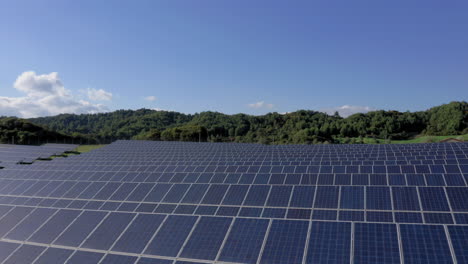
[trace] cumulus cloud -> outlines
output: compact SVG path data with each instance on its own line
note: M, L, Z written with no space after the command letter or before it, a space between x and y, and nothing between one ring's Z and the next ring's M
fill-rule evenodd
M249 109L250 108L257 109L271 109L275 106L272 104L266 103L263 101L259 101L259 102L248 104Z
M321 111L326 113L330 115L332 115L336 112L338 112L340 116L345 117L358 113L366 113L371 111L375 111L377 109L367 106L358 106L348 105L345 105L337 107L322 109Z
M174 112L173 110L159 108L155 107L157 108L150 108L150 110L159 111Z
M92 88L88 88L87 91L87 95L90 100L97 101L108 101L112 100L112 93L106 91L102 89L97 90L97 89Z
M0 96L0 115L9 116L16 116L25 118L54 115L65 113L94 113L108 111L108 108L104 105L91 103L85 100L80 99L73 95L71 91L66 89L60 79L57 72L53 72L49 74L37 75L34 71L29 71L21 74L16 80L14 84L15 89L25 94L23 97L4 97Z
M148 96L144 98L147 102L148 101L152 102L158 99L154 96Z

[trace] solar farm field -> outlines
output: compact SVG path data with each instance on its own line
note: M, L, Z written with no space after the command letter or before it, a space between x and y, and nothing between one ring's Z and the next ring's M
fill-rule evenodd
M54 155L60 155L67 151L70 151L78 147L78 145L66 144L46 144L39 146L13 145L4 144L0 144L0 167L11 167L15 166L19 163L32 163L38 159L47 159Z
M78 155L25 165L8 166L0 171L0 263L137 263L141 264L240 263L468 263L468 143L375 145L286 145L272 146L252 144L129 141L118 141L112 144Z

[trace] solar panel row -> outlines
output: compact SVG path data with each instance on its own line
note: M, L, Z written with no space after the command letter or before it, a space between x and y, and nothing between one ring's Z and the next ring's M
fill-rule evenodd
M468 144L377 145L267 146L251 144L229 144L120 141L89 153L27 166L14 166L0 171L0 263L329 263L465 263L468 258L468 190L467 184Z
M31 262L40 256L38 260L49 257L40 255L48 250L67 249L70 257L73 251L84 253L91 252L107 258L116 255L136 257L131 264L138 258L151 257L164 257L170 260L179 258L248 263L288 263L302 263L303 259L308 263L348 262L352 255L355 263L400 263L399 239L401 243L405 262L442 263L452 262L449 243L453 246L457 258L461 264L466 257L467 226L418 225L414 224L385 224L284 220L253 219L224 217L163 215L122 213L106 213L94 211L60 210L53 212L49 209L38 208L32 213L18 207L14 212L15 218L8 216L10 227L2 223L2 251L0 260L8 259L7 263L23 263L16 259L25 257L23 250L34 250L35 254L29 255Z

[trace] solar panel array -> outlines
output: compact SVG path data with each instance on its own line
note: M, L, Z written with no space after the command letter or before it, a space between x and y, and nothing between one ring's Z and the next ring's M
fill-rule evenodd
M268 146L255 144L118 141L103 148L84 154L0 170L0 263L295 263L468 263L468 143L388 145L311 145Z
M49 157L53 155L60 155L67 151L70 151L76 148L79 145L65 144L46 144L39 146L18 145L0 144L0 167L11 167L15 166L19 163L31 163L40 158L44 159Z

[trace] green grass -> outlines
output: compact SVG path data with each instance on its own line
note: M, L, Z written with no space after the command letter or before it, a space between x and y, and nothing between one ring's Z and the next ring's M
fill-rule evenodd
M464 134L466 135L459 135L437 136L417 136L411 139L405 140L392 140L390 141L382 139L368 138L362 138L362 143L367 144L383 144L387 143L396 144L400 144L421 143L436 143L448 138L453 138L465 141L468 141L468 134ZM337 141L338 139L340 143L347 143L344 138L337 138ZM355 141L358 138L354 138ZM357 143L355 142L350 142L353 143Z
M106 145L81 145L79 146L74 150L81 153L83 153L88 152L92 150L100 148Z
M441 136L423 136L415 137L414 139L404 140L392 140L391 143L398 144L417 143L424 143L439 142L445 139L449 138L453 138L465 141L468 141L468 134L464 134L466 135L461 135Z

